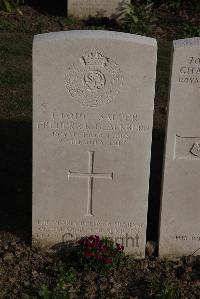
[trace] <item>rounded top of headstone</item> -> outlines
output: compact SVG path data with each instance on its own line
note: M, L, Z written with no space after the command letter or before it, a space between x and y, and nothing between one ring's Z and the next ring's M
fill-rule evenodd
M129 42L133 42L146 45L153 46L157 47L157 43L156 39L144 36L143 36L132 34L121 32L110 31L98 30L72 30L70 31L64 31L47 33L39 34L34 36L34 42L49 42L57 40L74 39L91 39L89 38L96 39L107 39L120 40Z
M193 37L195 38L191 38L181 39L173 41L173 44L174 48L185 47L190 46L194 46L198 45L199 47L200 43L200 37Z

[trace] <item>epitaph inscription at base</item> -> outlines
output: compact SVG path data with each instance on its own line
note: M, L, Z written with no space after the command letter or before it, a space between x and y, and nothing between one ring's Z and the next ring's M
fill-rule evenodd
M156 62L156 43L154 39L122 33L98 31L74 31L37 35L34 40L33 51L33 96L34 100L33 143L33 240L47 245L61 244L66 243L86 235L96 235L105 236L125 245L125 250L139 257L144 257L145 251L146 226L151 143Z
M200 38L179 40L174 42L172 72L167 134L165 160L162 201L162 205L160 223L160 241L159 250L160 256L171 258L186 255L196 255L200 254L200 178L200 82Z

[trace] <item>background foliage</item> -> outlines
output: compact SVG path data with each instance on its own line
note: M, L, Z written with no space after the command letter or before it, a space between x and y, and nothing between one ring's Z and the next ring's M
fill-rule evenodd
M0 0L0 9L8 12L16 11L17 12L20 14L22 14L22 13L19 7L22 4L24 4L24 0Z

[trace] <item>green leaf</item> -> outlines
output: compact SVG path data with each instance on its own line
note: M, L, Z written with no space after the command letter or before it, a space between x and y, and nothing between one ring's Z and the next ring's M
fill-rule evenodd
M16 8L16 11L19 13L17 14L23 15L22 11L18 8Z
M12 8L10 2L7 0L3 0L5 7L5 8L7 12L11 12L12 10Z
M138 17L134 15L132 17L134 22L137 23L138 23Z
M44 284L38 292L38 294L41 298L46 299L51 299L51 291L49 291L48 287L45 285Z

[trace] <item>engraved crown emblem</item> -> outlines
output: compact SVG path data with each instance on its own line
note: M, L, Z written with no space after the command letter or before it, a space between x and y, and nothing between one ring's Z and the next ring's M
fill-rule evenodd
M101 53L97 51L92 51L94 52L89 52L87 55L83 56L82 57L82 63L83 61L84 65L89 66L98 66L105 67L108 61L108 58L107 58L101 54Z
M94 107L102 106L102 105L110 103L118 93L123 83L123 77L120 69L118 64L109 57L104 55L103 51L96 49L92 49L87 52L84 52L78 59L78 64L73 63L67 70L65 81L66 87L72 97L83 106Z

